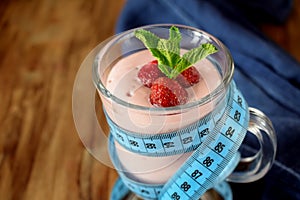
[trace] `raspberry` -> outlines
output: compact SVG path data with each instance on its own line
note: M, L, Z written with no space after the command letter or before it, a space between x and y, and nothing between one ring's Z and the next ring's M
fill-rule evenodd
M153 82L158 78L162 76L163 76L163 74L158 67L158 61L156 60L154 60L146 64L139 70L138 74L138 78L140 79L144 86L151 88Z
M168 107L180 105L186 103L188 99L188 94L187 92L176 80L167 78L168 77L160 77L154 81L151 87L150 98L150 103L155 106L162 107Z
M197 69L193 66L191 66L185 70L179 75L178 75L176 79L182 86L186 88L192 86L197 83L199 82L200 78L200 74Z

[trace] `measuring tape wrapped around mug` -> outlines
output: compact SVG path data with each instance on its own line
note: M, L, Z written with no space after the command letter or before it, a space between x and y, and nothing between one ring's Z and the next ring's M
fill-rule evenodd
M209 189L214 187L222 195L224 199L231 199L232 197L229 186L222 182L234 169L239 161L239 153L237 152L246 134L249 122L249 115L248 106L240 91L236 88L236 84L232 81L226 95L226 105L215 110L195 123L180 130L162 134L141 134L129 132L121 128L117 125L107 116L107 120L110 128L111 138L109 149L111 159L118 171L123 183L136 194L145 199L198 199ZM122 168L115 151L114 141L117 142L126 149L132 152L148 156L167 156L192 151L192 154L166 184L162 185L155 185L140 183L131 179L121 170ZM116 194L112 193L111 199L117 199ZM123 184L117 183L118 187Z
M101 125L106 125L104 120L99 121L95 109L95 89L99 93L104 107L108 99L125 109L129 108L126 103L111 94L105 86L107 71L116 60L141 49L140 43L133 42L136 38L133 33L135 29L107 39L92 50L83 62L76 76L73 89L72 104L73 115L76 128L82 142L89 152L98 160L105 165L116 168L122 180L118 180L111 196L112 200L120 199L117 194L121 193L126 194L129 190L145 199L199 199L209 188L214 188L226 199L232 199L230 187L224 182L225 178L234 182L249 182L257 180L265 175L272 165L275 157L277 144L276 137L271 121L259 110L252 108L248 108L247 103L232 81L228 86L228 81L232 80L233 72L233 61L226 47L214 37L200 30L190 27L179 25L187 49L191 49L197 41L215 43L219 51L212 55L212 61L218 65L223 73L226 88L219 90L226 93L226 99L222 99L222 103L218 102L213 111L196 122L176 131L159 134L139 134L138 131L134 133L123 129L127 121L120 127L107 117L110 128L110 139L108 140L106 132ZM144 158L163 160L172 160L174 155L179 157L177 164L190 155L185 161L178 169L169 180L169 175L174 172L167 174L164 180L168 180L164 185L156 185L140 183L131 178L130 174L126 172L126 164L122 156L118 157L120 148L128 153ZM243 158L238 152L247 130L254 135L261 146L254 156ZM170 25L150 25L146 27L151 29L163 36L168 32ZM239 162L244 165L244 160L248 166L237 173L232 172ZM122 110L111 110L107 107L109 114ZM93 65L93 73L90 72Z

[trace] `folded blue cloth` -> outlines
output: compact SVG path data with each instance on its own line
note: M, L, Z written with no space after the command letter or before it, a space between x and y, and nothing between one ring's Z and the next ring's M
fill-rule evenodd
M288 54L268 39L251 22L259 22L259 17L276 22L283 22L292 7L292 0L243 1L233 0L190 0L186 1L178 0L127 0L116 27L116 31L119 32L144 25L159 23L168 23L183 24L199 28L214 35L227 46L232 54L236 66L234 78L239 88L247 99L249 106L257 108L261 110L270 117L277 133L278 141L278 146L276 160L271 170L263 179L253 183L245 184L232 184L234 199L300 199L300 121L300 64Z

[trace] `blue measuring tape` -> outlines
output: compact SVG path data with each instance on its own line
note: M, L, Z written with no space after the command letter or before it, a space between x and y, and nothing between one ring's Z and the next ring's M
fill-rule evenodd
M115 183L115 184L113 187L113 189L110 198L112 200L123 200L128 197L131 191L129 189L124 183L120 177ZM214 187L214 190L225 200L230 199L234 198L233 197L230 187L228 183L223 181L224 182L221 182Z
M249 122L249 115L248 106L244 98L232 80L227 92L226 105L219 109L217 109L193 124L180 130L163 134L141 134L129 132L119 127L107 116L107 121L110 128L110 135L109 150L111 159L114 165L118 169L122 169L122 165L119 161L115 151L114 142L117 142L126 149L132 152L148 156L167 156L181 153L192 152L192 154L171 178L163 185L158 185L141 183L131 179L124 171L118 170L122 183L130 190L139 196L145 199L164 199L162 200L193 199L198 200L208 189L213 188L221 193L224 199L232 199L232 195L229 186L222 182L234 169L239 161L239 153L237 152L246 134ZM115 200L112 195L111 199Z

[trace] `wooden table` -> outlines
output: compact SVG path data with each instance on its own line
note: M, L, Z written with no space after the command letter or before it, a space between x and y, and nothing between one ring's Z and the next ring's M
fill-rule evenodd
M101 0L59 0L28 1L4 0L0 4L0 127L0 199L6 200L13 199L28 199L32 200L51 199L59 200L94 199L108 199L111 189L117 177L116 172L100 163L87 152L81 142L75 129L72 114L72 87L78 68L89 51L106 38L114 34L114 26L124 1L120 0L109 1ZM289 19L284 25L276 26L272 25L264 26L263 30L280 45L300 61L300 28L300 1L295 0L295 8Z

